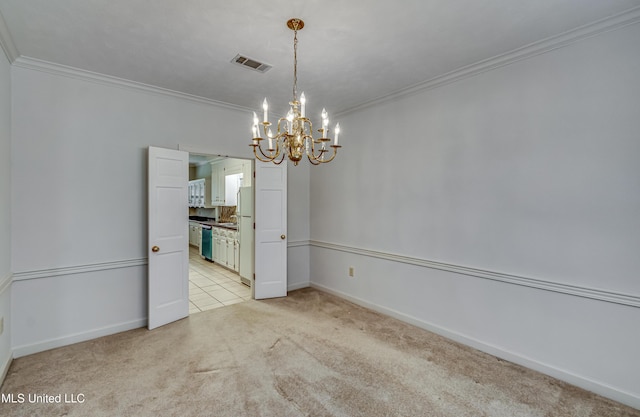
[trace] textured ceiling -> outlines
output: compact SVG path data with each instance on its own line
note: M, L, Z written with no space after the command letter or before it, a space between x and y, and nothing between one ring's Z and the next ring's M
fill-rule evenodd
M284 25L290 17L301 17L307 25L298 35L298 90L306 92L310 113L319 111L323 105L333 113L348 109L460 68L639 6L640 0L547 0L525 1L503 0L349 0L207 0L0 0L0 11L20 56L43 60L259 110L263 97L269 97L273 110L284 112L291 98L293 65L293 33ZM272 69L263 74L231 64L231 59L239 53L272 65Z

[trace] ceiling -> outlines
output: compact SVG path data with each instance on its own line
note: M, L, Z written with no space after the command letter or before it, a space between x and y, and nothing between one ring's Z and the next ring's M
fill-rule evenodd
M450 72L639 6L640 0L538 0L534 1L484 0L166 0L0 0L0 10L19 56L38 59L258 110L264 97L269 97L272 109L283 114L292 96L293 66L293 32L285 26L290 17L303 18L306 27L298 33L298 92L306 91L308 114L319 113L323 105L331 113L341 112ZM261 73L235 65L230 62L238 53L273 66L268 72Z

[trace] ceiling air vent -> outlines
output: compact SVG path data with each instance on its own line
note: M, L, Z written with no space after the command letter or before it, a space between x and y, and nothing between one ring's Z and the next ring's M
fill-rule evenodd
M269 70L272 66L238 54L233 58L231 62L238 65L257 71L264 73Z

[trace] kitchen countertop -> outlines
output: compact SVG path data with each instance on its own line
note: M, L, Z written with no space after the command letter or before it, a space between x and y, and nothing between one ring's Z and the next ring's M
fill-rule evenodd
M238 230L238 227L236 223L221 223L214 221L206 220L208 221L201 220L189 219L190 222L194 222L214 227L218 227L227 229L232 230Z

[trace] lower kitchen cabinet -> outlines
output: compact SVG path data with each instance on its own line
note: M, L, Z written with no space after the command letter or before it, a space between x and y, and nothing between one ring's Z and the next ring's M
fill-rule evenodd
M199 248L200 248L201 242L201 237L202 229L199 223L191 222L189 224L189 233L188 235L189 239L189 243L191 246L195 246Z
M240 258L240 254L239 239L238 232L236 232L236 236L234 240L234 261L233 270L237 272L239 272L240 264L239 260Z
M214 227L212 228L213 250L213 261L219 264L237 272L239 271L239 256L238 233L237 231L222 228Z
M212 227L212 258L215 263L220 263L221 257L221 236L220 234L222 229L216 227Z

